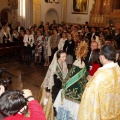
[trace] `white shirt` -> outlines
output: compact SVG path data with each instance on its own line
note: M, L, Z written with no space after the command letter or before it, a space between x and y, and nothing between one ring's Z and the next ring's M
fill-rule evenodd
M59 50L63 50L64 45L66 40L67 40L67 38L65 39L61 38L59 42L58 47Z
M27 46L29 43L32 48L34 42L34 38L33 35L29 35L25 34L23 41L24 42L24 46Z
M18 32L20 33L20 25L18 28Z

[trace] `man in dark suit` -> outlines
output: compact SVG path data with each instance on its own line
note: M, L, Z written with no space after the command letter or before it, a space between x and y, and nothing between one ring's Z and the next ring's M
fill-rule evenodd
M90 47L89 51L85 59L85 64L88 71L90 66L90 61L92 57L92 52L93 50L98 48L98 43L96 41L92 41Z
M19 34L21 30L25 30L24 27L21 26L19 21L18 23L17 21L17 25L16 29L18 32Z
M39 25L38 29L44 29L44 25L43 21L40 21L40 25Z
M91 40L92 40L96 37L94 36L98 36L98 35L97 31L95 27L92 27L91 30Z
M113 37L115 40L119 48L120 46L120 30L118 29L115 30L115 35L114 33Z
M83 38L87 38L88 39L88 43L90 47L91 41L91 37L90 28L88 27L85 28L85 34L84 32Z
M90 28L88 22L86 20L84 27L85 28Z

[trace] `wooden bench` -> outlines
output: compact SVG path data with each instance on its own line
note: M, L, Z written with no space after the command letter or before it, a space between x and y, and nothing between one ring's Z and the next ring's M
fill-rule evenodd
M6 44L1 43L0 46L0 56L5 55L7 55L13 53L20 53L21 51L21 43L17 42L12 42L10 43L4 43Z

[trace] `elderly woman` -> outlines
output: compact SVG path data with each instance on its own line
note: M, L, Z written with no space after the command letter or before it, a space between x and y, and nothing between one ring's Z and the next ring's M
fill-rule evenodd
M54 55L54 57L50 65L45 78L43 82L41 88L42 86L42 97L40 101L40 102L43 106L44 111L46 115L47 119L50 118L49 120L54 120L54 116L55 115L56 117L56 111L54 108L54 114L53 116L53 110L52 112L53 108L52 110L53 106L53 104L59 91L62 87L62 82L64 79L66 75L68 70L67 69L67 65L65 59L66 61L66 53L62 50L57 51Z

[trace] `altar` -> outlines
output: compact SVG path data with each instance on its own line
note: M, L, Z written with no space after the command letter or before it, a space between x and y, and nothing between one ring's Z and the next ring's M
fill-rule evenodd
M107 26L109 24L113 24L116 28L120 28L120 0L95 0L95 2L92 7L92 9L90 13L90 20L89 22L90 26L103 27Z

